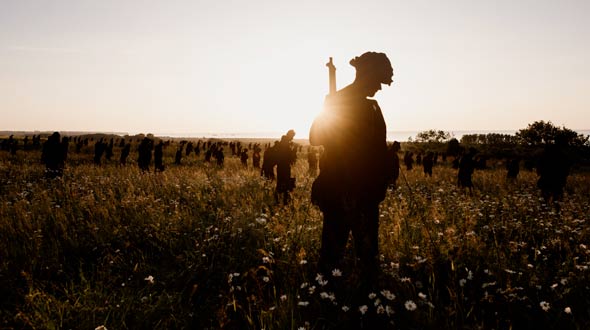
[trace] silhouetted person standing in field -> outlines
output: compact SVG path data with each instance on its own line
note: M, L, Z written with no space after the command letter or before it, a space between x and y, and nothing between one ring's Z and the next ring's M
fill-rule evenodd
M221 168L222 166L223 168L225 156L223 151L223 147L219 146L214 149L215 150L214 152L216 160L217 166Z
M554 203L557 209L560 209L558 202L563 198L563 190L566 184L567 178L570 168L570 162L564 151L565 145L560 139L554 144L547 144L539 160L537 168L537 173L539 177L537 185L541 190L542 196L547 204Z
M175 156L175 165L180 165L181 163L182 156L183 150L183 144L181 143L178 147Z
M114 153L113 151L114 147L114 140L112 137L108 145L106 145L105 152L105 157L108 162L110 162Z
M249 149L245 148L241 150L240 158L241 164L245 167L247 167L247 162L249 157L248 154L248 150Z
M412 170L414 161L413 157L413 153L409 151L406 151L404 155L404 163L406 167L407 172L408 171Z
M296 147L291 144L295 134L294 130L289 130L286 135L282 136L276 150L277 177L276 194L277 203L282 195L283 203L286 204L290 199L290 193L295 187L295 178L291 178L291 166L296 162Z
M161 141L155 146L154 151L154 162L155 170L156 172L160 172L164 171L163 158L163 141L159 140Z
M399 141L394 141L392 145L388 147L387 152L386 166L390 173L390 178L389 185L394 188L396 187L397 183L397 179L399 178L400 168L400 161L398 153L401 148Z
M152 156L153 142L150 138L146 137L140 142L140 144L138 148L138 165L141 170L145 171L149 171L149 167L151 160Z
M279 141L275 141L274 146L266 148L263 156L263 160L261 172L261 175L265 178L271 181L275 179L274 168L276 164L276 155Z
M517 156L513 158L508 160L506 165L507 173L507 179L511 180L515 180L519 174L520 168L519 163L520 165L520 160Z
M102 139L101 139L95 143L94 162L96 165L100 165L101 163L101 159L104 153L106 148L106 144L104 143Z
M469 188L469 191L471 194L473 186L472 179L472 175L474 171L475 166L475 162L473 158L476 152L475 148L470 148L468 152L464 153L461 157L459 162L458 173L458 186L462 188Z
M130 153L131 144L130 143L126 143L128 144L125 144L121 152L120 159L120 165L125 166L126 164L127 159Z
M434 164L434 154L431 150L423 157L422 162L424 174L430 177L432 177L432 171Z
M386 134L386 125L380 108L376 100L368 99L381 89L381 84L391 85L393 74L391 63L384 53L368 52L351 60L350 64L356 68L356 77L353 83L326 98L324 111L315 120L310 131L310 143L314 146L324 145L324 152L320 161L320 173L314 182L312 188L312 202L318 205L323 214L322 243L320 253L320 270L326 274L337 267L343 257L349 234L352 230L356 251L361 263L360 267L365 284L371 284L377 275L378 266L376 258L378 251L379 205L385 197L388 180Z
M259 145L255 145L254 148L252 158L253 164L253 168L256 169L260 169L260 163L261 157L260 153L261 149Z
M46 169L45 173L47 178L54 178L62 176L65 163L65 154L63 146L60 140L60 135L58 132L54 132L47 140L43 145L42 156L42 161L45 165Z

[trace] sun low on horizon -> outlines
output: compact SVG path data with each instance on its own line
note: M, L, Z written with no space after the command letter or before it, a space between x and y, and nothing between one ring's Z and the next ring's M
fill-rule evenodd
M350 59L367 51L386 52L394 67L394 82L375 95L384 113L388 131L407 131L433 129L452 130L516 130L540 119L575 129L590 129L589 105L590 44L585 40L590 33L590 23L585 17L590 8L588 1L555 2L551 1L493 2L457 0L448 2L420 1L410 4L399 1L323 1L254 1L250 2L220 1L209 3L198 1L41 1L2 1L0 12L3 28L0 32L0 107L3 116L0 130L45 131L92 131L189 135L201 133L281 133L294 128L297 138L307 138L311 123L321 111L328 88L328 71L325 64L333 56L339 89L354 81L354 69L349 64Z

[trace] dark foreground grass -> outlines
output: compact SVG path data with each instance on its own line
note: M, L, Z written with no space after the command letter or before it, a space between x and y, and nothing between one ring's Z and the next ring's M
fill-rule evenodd
M251 329L462 328L590 328L590 201L589 175L577 173L569 178L566 196L559 213L539 200L534 173L523 172L516 182L506 182L504 170L477 171L473 176L477 187L471 195L455 187L455 171L444 165L435 167L434 178L425 178L419 170L404 172L398 188L390 190L381 206L380 231L381 272L377 282L362 286L351 247L343 266L329 274L316 274L321 230L321 213L309 201L311 181L302 155L294 169L298 184L289 206L275 205L272 184L261 179L257 171L242 168L237 158L228 158L223 169L197 162L168 167L163 173L141 173L135 166L119 167L111 164L99 167L74 159L61 180L46 180L34 152L14 158L0 153L0 328L59 329L94 329L101 326L112 329Z

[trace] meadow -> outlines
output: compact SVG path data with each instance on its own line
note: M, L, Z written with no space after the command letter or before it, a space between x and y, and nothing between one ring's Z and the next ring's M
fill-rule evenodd
M433 178L424 176L420 167L408 172L402 169L397 187L390 189L380 209L380 274L370 293L357 287L359 273L353 247L349 247L343 267L328 274L318 274L317 266L322 224L321 212L310 203L310 191L314 176L309 174L304 147L292 171L298 182L289 205L274 203L274 183L261 179L259 171L241 166L239 158L227 155L223 169L191 156L180 165L172 165L175 147L166 147L166 171L142 173L133 162L123 168L115 162L99 166L92 164L91 150L78 154L71 153L62 179L45 179L39 151L19 151L16 156L0 151L0 329L341 329L345 328L440 329L520 329L533 328L590 329L590 174L574 173L570 176L560 211L543 203L536 185L536 173L522 170L516 181L506 181L504 166L475 171L473 194L456 187L456 173L449 162L435 165Z

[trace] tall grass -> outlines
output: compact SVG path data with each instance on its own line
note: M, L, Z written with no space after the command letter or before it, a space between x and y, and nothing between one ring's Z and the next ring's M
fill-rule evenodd
M269 329L412 328L586 328L590 326L589 251L590 191L588 174L575 174L569 177L566 195L559 212L539 199L534 172L522 172L516 182L506 181L504 169L475 171L473 195L456 187L456 172L445 164L435 167L432 179L424 176L419 169L402 173L397 188L390 190L380 208L380 276L370 289L358 287L360 273L352 247L348 249L343 267L330 274L316 274L322 224L320 211L309 203L311 183L303 153L293 169L298 182L289 205L276 204L273 184L262 179L259 172L242 166L237 158L227 157L223 168L192 159L179 166L172 165L172 155L167 155L167 169L160 173L141 173L136 166L90 165L84 155L72 157L62 179L45 180L37 151L14 156L0 152L0 309L1 328L62 329L94 329L102 324L109 329Z

